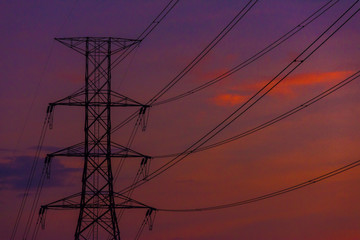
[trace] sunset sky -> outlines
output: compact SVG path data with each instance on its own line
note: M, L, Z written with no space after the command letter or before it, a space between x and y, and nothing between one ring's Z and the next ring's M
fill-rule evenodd
M48 104L67 96L84 85L84 57L55 41L55 37L107 36L136 39L166 5L168 0L147 1L143 0L34 1L14 0L0 2L1 47L0 128L0 239L9 239L12 231L35 153ZM136 189L133 198L155 208L172 209L202 208L245 200L298 184L360 159L360 77L338 91L297 113L269 127L248 136L218 147L192 154L162 174ZM302 189L273 198L237 207L212 211L182 213L157 211L153 231L144 230L141 239L159 240L213 240L217 239L272 240L360 240L360 166L340 175ZM274 50L227 78L207 88L179 100L151 108L146 132L139 131L131 148L146 155L157 156L181 152L188 148L232 113L287 66L357 0L340 0L336 5ZM249 1L225 0L181 0L169 14L125 61L112 71L112 86L114 90L141 103L147 102L193 60ZM270 120L300 105L360 70L360 12L352 19L265 97L206 144L212 144L234 136ZM193 69L161 98L159 102L190 90L213 79L240 64L299 24L329 0L260 0L220 43ZM41 173L44 155L83 141L83 108L57 106L54 115L54 128L47 131L38 168L16 239L21 239L36 185ZM45 204L81 191L82 159L64 158L53 158L50 180L46 180L39 203ZM45 229L39 232L38 239L73 239L79 211L48 211ZM145 210L127 210L119 222L122 239L133 239L145 215ZM131 183L139 165L139 160L126 160L119 178L115 183L115 189L119 190ZM113 140L125 146L135 121L112 134ZM112 123L114 127L132 113L135 109L114 109ZM155 170L172 158L153 158L150 172ZM355 12L360 6L358 2L351 11ZM115 168L117 159L112 159Z

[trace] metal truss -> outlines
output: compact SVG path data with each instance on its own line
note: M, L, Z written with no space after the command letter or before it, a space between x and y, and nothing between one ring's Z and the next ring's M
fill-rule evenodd
M142 158L141 169L145 172L149 157L113 142L111 138L111 107L135 107L146 108L147 106L111 90L111 73L112 55L139 43L141 41L129 39L106 37L77 37L75 38L55 38L62 44L85 56L85 86L70 96L49 104L48 112L52 112L55 105L80 106L85 109L84 142L79 143L47 155L45 163L50 164L51 158L56 156L77 157L82 157L84 161L81 192L43 206L40 211L41 215L48 209L79 209L79 213L77 225L75 232L75 240L84 239L109 239L120 240L120 232L115 210L121 208L145 208L152 211L153 208L114 192L113 181L112 163L111 159L115 157L128 158Z

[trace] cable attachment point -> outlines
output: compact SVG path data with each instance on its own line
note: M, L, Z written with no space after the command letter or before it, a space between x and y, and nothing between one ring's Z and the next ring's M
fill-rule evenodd
M39 214L38 223L36 224L41 224L41 227L44 231L45 227L45 224L47 209L45 206L41 206L40 211L39 209Z
M48 154L45 158L45 164L44 169L45 167L45 172L47 179L50 179L51 163L51 160L52 156Z
M145 131L148 123L149 117L149 110L146 110L151 107L148 105L143 105L140 109L139 114L140 118L140 122L143 133Z
M49 125L49 129L52 129L53 128L53 124L54 106L53 104L49 104L49 106L47 108L47 124Z
M144 180L148 177L150 170L151 157L150 157L147 156L142 159L140 164L139 175L142 176L143 180Z
M144 219L137 234L135 238L135 240L139 240L140 238L140 236L144 229L147 224L149 225L149 230L151 231L153 229L153 225L156 213L156 209L152 208L148 208ZM154 215L153 213L154 211Z
M154 221L156 214L156 209L151 208L147 210L145 217L144 222L149 225L149 230L150 232L153 228Z

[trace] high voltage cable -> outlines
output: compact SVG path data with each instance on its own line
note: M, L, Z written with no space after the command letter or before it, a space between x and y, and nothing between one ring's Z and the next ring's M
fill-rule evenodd
M238 118L246 112L277 86L281 82L286 78L313 54L322 46L351 19L360 11L360 8L353 13L349 13L354 6L360 1L357 0L318 37L296 57L294 61L289 64L282 70L271 80L249 99L237 109L229 116L210 131L176 157L169 161L159 168L149 174L147 178L142 180L135 184L129 186L121 191L123 193L140 186L156 177L181 161L189 155L195 151L222 131ZM318 45L311 49L328 31L332 30L328 37L321 41ZM341 19L345 17L348 13L350 14L338 27L333 30L332 29ZM275 80L281 76L283 74L285 75L276 82ZM295 65L294 67L290 68L294 63ZM244 107L245 109L239 113ZM270 86L268 90L265 89ZM288 72L285 71L289 68ZM274 82L275 82L273 85L270 85ZM249 103L249 106L245 106ZM310 53L306 52L310 51ZM302 58L302 60L298 59ZM266 91L263 93L261 92ZM249 102L254 101L251 103Z
M327 173L317 177L295 185L276 191L266 194L257 197L231 203L201 208L177 209L164 209L160 208L156 209L157 211L170 212L192 212L207 211L223 209L228 208L235 207L252 203L271 198L287 193L300 189L319 182L327 179L350 170L360 165L360 160L355 161L349 164Z
M161 90L153 97L148 101L146 105L150 106L154 104L156 101L179 81L189 72L209 53L235 26L250 10L257 2L259 0L250 0L230 22L220 32L193 60L177 75ZM114 132L121 128L131 121L137 116L137 112L135 112L126 119L121 123L116 126L111 132ZM144 35L147 36L147 34Z
M190 154L196 150L215 136L248 110L265 96L287 77L305 61L316 51L329 39L342 27L357 13L360 9L357 10L348 18L326 38L308 54L301 60L297 60L305 53L319 40L342 18L360 1L358 0L352 5L332 24L313 42L302 52L296 57L294 61L287 66L277 75L246 102L228 117L209 132L185 151L181 154L152 173L151 179L157 176L168 169L170 167L174 165ZM241 112L237 114L248 103L258 95L264 90L292 65L293 63L297 64L279 80L274 84L267 90L258 98ZM197 146L193 150L189 150L195 146ZM182 155L185 155L179 159L176 159ZM199 146L195 145L199 143ZM225 126L221 125L225 124ZM221 128L218 130L216 129ZM208 135L213 134L210 136Z
M150 106L152 107L157 106L175 101L195 93L213 85L237 72L237 71L241 70L265 55L279 46L291 38L306 27L311 23L321 16L326 12L332 7L340 1L338 0L331 0L325 4L308 17L282 36L251 57L239 64L234 67L230 70L203 84L193 89L173 97L155 103ZM118 130L124 126L132 120L138 115L136 111L121 123L116 126L112 131L114 132Z
M156 28L169 13L176 5L179 1L180 0L170 0L170 1L165 7L159 14L148 26L137 38L136 40L142 41ZM111 70L117 66L119 64L133 51L138 47L138 45L134 45L124 50L114 61L112 65Z
M159 14L145 30L139 35L137 39L142 40L146 38L157 26L168 14L176 5L179 1L180 0L171 0Z
M49 122L49 112L47 112L42 128L35 154L32 164L24 193L22 197L22 199L18 213L15 222L10 239L12 240L15 239L16 235L23 213L30 191L30 188L32 184L35 173L39 159L42 148Z
M141 114L139 114L137 120L130 136L128 140L128 142L126 146L126 149L130 149L133 142L135 138L135 136L139 128L144 121L146 121ZM120 172L123 166L125 159L123 156L120 160L119 166L117 167L114 178L114 182L117 181ZM142 165L141 165L134 178L132 184L133 184L139 180L141 176ZM120 209L119 213L117 214L117 218L119 221L122 217L125 211L125 209ZM139 238L142 231L145 226L143 222L138 233L137 238L138 239ZM132 189L132 191L127 192L126 198L130 199L135 189ZM111 238L107 239L110 240L110 239Z
M120 129L126 125L138 116L139 112L140 111L135 111L134 113L129 116L119 124L111 130L111 133L113 133Z
M245 103L207 134L187 149L187 151L197 144L200 144L192 150L185 154L185 158L187 156L200 147L228 126L239 117L259 101L272 90L282 81L288 76L305 61L317 50L345 24L357 13L360 9L356 11L343 23L336 29L323 41L301 60L297 60L307 51L323 36L342 18L353 8L358 1L357 1L347 10L332 24L313 42L301 53L296 57L294 61L287 66L277 75L268 83L263 87L253 96ZM274 84L264 93L257 99L242 111L240 114L236 115L243 107L263 91L283 73L294 63L298 62L294 67L279 80ZM154 177L161 173L170 167L165 167L172 162L176 162L170 166L172 166L177 163L184 158L183 156L180 160L173 159L162 167L154 171L153 176ZM212 132L216 132L209 137L208 136L212 133ZM202 142L207 136L208 138ZM182 155L181 153L178 157ZM221 125L225 124L225 126ZM233 118L231 117L236 116ZM218 130L216 129L221 128Z
M312 14L289 31L263 49L244 61L237 65L231 69L213 79L190 90L183 93L158 102L153 104L152 106L160 105L178 100L193 94L217 83L224 79L241 70L257 60L276 48L302 30L308 25L324 14L326 12L332 7L339 2L339 0L333 1L335 0L331 0L325 4Z
M171 0L159 14L137 38L139 40L144 40L168 14L175 6L180 0ZM136 134L141 124L142 116L136 111L127 118L121 123L116 126L111 132L112 133L116 131L124 126L134 119L138 114L138 117L129 139L127 145L127 149L129 149L133 142ZM111 69L112 69L122 62L122 60L132 52L138 46L135 46L130 49L126 49L117 59L115 59L114 63ZM123 166L124 158L120 158L120 163L117 169L115 174L114 181L116 181ZM119 219L123 215L124 209L117 215ZM134 178L134 182L138 181L138 172ZM130 197L133 191L128 192L128 197Z
M127 150L131 148L131 144L132 145L135 138L135 136L140 126L141 116L139 115L137 120L130 135L130 136L126 145L126 148ZM122 168L125 157L121 157L120 160L119 166L117 168L114 175L114 181L117 181L117 179Z
M278 122L285 119L298 112L308 107L340 89L360 77L360 71L356 72L342 81L333 86L307 101L296 107L268 121L234 136L218 142L199 148L192 153L203 151L217 147L231 142L247 136L257 132ZM173 153L169 154L163 155L157 155L151 157L155 158L165 158L177 156L182 153Z
M37 208L42 190L46 176L46 166L44 166L43 169L41 176L39 180L37 188L35 194L34 199L29 216L27 222L23 236L23 239L27 239L27 238L31 231L31 227L36 213L37 213ZM32 239L35 239L36 236L38 231L37 227L38 223L36 223L35 228L32 235Z
M177 75L163 88L152 98L148 101L147 105L152 105L178 82L190 71L217 45L237 24L252 8L259 0L250 0L240 11L228 24L225 28L223 28L219 34L196 56L181 72Z

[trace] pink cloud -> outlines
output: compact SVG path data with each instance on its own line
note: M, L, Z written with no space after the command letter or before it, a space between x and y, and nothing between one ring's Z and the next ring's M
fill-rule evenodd
M270 96L293 98L291 97L296 97L300 87L308 86L325 85L334 82L339 81L344 79L352 73L351 71L335 71L337 72L313 73L299 74L285 79L270 92ZM237 94L231 93L223 93L216 96L211 100L215 105L222 106L232 106L237 105L244 102L249 98L246 96L262 88L269 81L261 81L254 83L244 84L240 86L234 87L230 90L233 92L235 91L242 92ZM267 89L274 85L270 84Z
M239 104L244 102L247 98L248 97L240 95L232 94L223 94L216 96L213 100L214 103L219 106L231 106Z
M315 73L298 74L283 80L271 93L274 97L274 95L280 96L279 95L287 97L295 97L296 93L295 88L306 86L312 86L321 84L325 84L333 82L342 80L348 76L353 72L350 71L339 71L335 72ZM258 83L245 86L245 89L253 90L257 90L266 84L267 81L262 81Z

